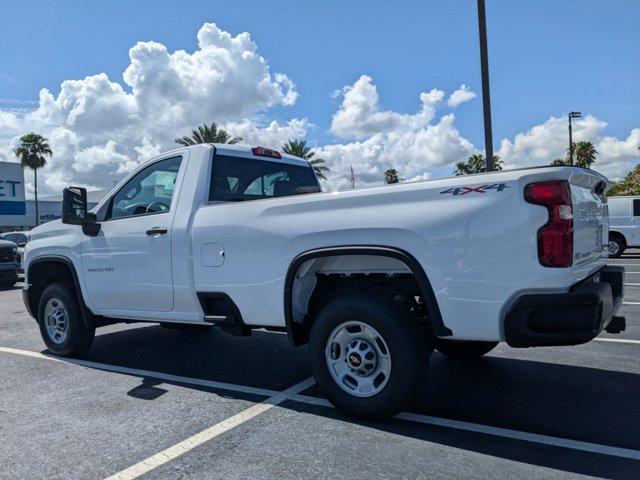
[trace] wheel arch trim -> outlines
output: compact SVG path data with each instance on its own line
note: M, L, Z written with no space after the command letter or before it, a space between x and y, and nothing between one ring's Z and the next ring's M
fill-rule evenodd
M76 268L73 262L67 256L47 254L37 257L30 261L26 271L25 270L26 279L30 281L31 275L30 273L33 266L42 263L58 263L63 265L69 269L75 289L76 297L79 303L83 319L83 320L87 326L91 326L94 315L87 306L84 300L80 283ZM23 294L26 300L30 302L29 291L32 284L23 286ZM31 316L37 320L37 310L33 313L28 303L27 307Z
M296 256L290 264L285 278L284 297L284 307L286 331L292 345L297 346L303 344L296 330L296 323L293 319L292 305L293 299L293 287L296 273L302 264L307 261L318 258L341 255L366 255L390 257L403 262L415 276L421 291L426 302L430 321L435 335L439 337L452 336L453 332L444 324L438 303L432 286L422 266L414 256L404 250L392 247L377 245L347 245L314 249L303 252Z

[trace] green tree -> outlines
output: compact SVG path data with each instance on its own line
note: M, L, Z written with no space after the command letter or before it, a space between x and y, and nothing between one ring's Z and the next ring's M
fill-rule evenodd
M325 160L321 158L313 158L315 154L307 145L305 140L289 140L282 148L283 152L306 160L310 163L317 177L326 180L325 172L329 171L325 164Z
M607 192L607 196L636 195L640 195L640 165L636 165L631 171L627 173L623 179L617 182L613 182L611 187Z
M557 158L553 160L550 165L553 166L564 166L569 165L569 163L568 159Z
M39 225L38 187L37 180L37 169L44 167L46 164L46 156L51 157L53 153L47 139L41 135L33 133L29 133L20 137L20 143L14 151L15 155L19 158L23 167L31 168L34 172L34 184L35 202L36 218L35 220L36 226Z
M477 154L469 156L467 162L463 161L456 163L456 168L453 173L457 176L461 175L481 173L486 171L486 161L483 154ZM503 163L499 156L494 156L494 169L497 171L501 171L503 167Z
M400 178L399 177L396 169L392 168L388 169L384 172L385 179L385 183L388 184L395 184L400 182Z
M175 139L176 143L186 146L188 146L205 143L220 143L235 144L242 141L242 137L231 137L231 135L223 129L218 128L216 123L212 122L210 126L205 124L197 128L197 130L192 130L191 136L186 136Z
M596 157L598 153L594 146L590 141L586 141L573 142L574 164L585 168L589 168L595 161Z

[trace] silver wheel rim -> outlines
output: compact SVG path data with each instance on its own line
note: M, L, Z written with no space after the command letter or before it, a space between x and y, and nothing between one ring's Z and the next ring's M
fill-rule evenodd
M63 344L67 337L69 328L69 313L65 304L59 298L51 298L46 303L44 311L44 322L46 331L49 338L54 344Z
M614 255L618 253L619 249L619 246L617 242L613 241L609 241L608 244L609 255Z
M326 363L332 378L341 389L350 394L357 397L369 397L377 394L384 388L388 381L391 370L391 357L387 344L379 332L369 325L358 321L347 321L337 326L329 335L325 351Z

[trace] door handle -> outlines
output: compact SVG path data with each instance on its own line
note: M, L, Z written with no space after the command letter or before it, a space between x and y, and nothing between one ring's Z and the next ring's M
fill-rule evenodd
M153 236L165 234L167 233L167 229L166 228L154 227L146 231L146 234L150 236Z

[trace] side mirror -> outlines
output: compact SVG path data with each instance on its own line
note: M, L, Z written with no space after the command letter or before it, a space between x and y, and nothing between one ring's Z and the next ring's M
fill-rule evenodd
M83 233L90 236L96 236L100 231L100 225L95 214L87 211L87 194L85 188L77 187L68 187L63 190L62 217L62 223L82 226Z
M77 187L68 187L63 190L62 215L62 223L76 225L83 225L87 219L87 193L85 188Z

